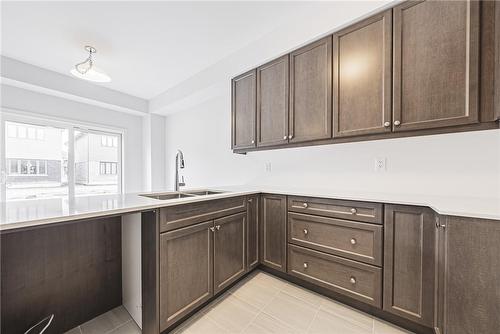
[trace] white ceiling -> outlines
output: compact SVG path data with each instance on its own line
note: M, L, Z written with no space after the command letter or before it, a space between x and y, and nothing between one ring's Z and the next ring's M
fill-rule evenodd
M113 81L103 86L149 100L260 38L301 13L302 9L312 3L300 2L117 2L78 2L64 1L8 2L2 1L2 14L1 19L2 55L67 75L74 64L83 60L86 56L83 46L89 44L97 48L96 65L104 70L111 76Z

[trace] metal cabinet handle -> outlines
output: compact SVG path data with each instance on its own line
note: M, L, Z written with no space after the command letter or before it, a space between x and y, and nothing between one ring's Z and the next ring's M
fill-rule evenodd
M250 198L251 199L248 199L249 204L250 203L254 200Z
M304 236L305 235L309 234L308 233L308 229L303 229Z
M216 225L215 228L218 230L220 230L221 226L220 225Z
M386 121L384 124L384 127L387 127L385 128L390 127L390 122Z
M394 121L394 125L396 126L400 126L401 122L399 120L395 120L397 121Z
M209 228L211 232L215 232L215 228L213 227L211 227Z
M285 140L289 139L287 138L289 137L285 135L283 138Z
M306 208L308 208L308 204L307 203L303 203L303 207Z
M353 276L351 276L350 279L350 283L352 284L356 284L356 278Z
M305 263L304 261L303 266L306 270L308 267L308 263L306 262Z
M355 208L351 208L350 212L353 214L356 214L357 213L357 209Z
M356 245L357 241L355 238L351 238L350 241L351 245Z
M292 139L293 137L293 135L291 133L288 137L288 139Z

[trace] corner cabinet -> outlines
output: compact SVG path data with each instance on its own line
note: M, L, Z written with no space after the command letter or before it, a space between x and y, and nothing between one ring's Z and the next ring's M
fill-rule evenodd
M440 218L440 235L438 306L438 324L436 333L447 334L491 333L498 333L500 326L500 275L500 221L474 218L448 216Z
M340 137L391 132L391 106L392 72L391 64L392 50L392 10L388 10L333 34L333 93L334 137Z
M433 327L434 323L435 297L435 285L437 250L437 231L434 212L426 207L420 207L396 205L385 205L384 247L384 283L383 310L428 327Z
M286 238L287 200L286 196L265 194L261 196L261 208L260 231L261 235L260 240L260 249L261 263L266 266L286 273Z
M256 147L256 71L252 70L237 77L232 80L232 138L231 140L233 149L240 149Z
M290 53L290 107L289 134L288 138L290 143L327 139L332 137L332 37L329 36Z
M479 13L480 1L408 1L394 7L394 53L393 66L394 80L393 131L402 131L435 128L467 124L478 122L479 99L478 89L480 57Z

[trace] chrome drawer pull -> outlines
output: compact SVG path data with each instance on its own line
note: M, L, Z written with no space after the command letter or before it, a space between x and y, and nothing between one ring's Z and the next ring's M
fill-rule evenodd
M357 242L355 238L351 238L350 241L351 245L356 245Z
M220 225L216 225L215 228L218 230L220 230L221 226Z
M308 230L307 229L303 229L304 236L305 235L309 234L308 233Z
M356 208L351 208L351 210L350 210L352 214L356 214L357 212Z
M211 232L215 232L215 228L213 227L211 227L209 228Z
M308 267L308 263L306 262L305 263L304 261L303 266L306 270Z
M352 284L356 284L356 278L353 276L351 276L350 279L350 283Z
M303 207L306 208L308 208L308 204L307 203L303 203Z

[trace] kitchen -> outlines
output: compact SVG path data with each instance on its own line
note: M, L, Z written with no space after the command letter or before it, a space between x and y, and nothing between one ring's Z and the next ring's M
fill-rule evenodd
M500 223L500 5L497 1L159 2L5 2L1 3L2 21L0 145L1 327L2 333L445 333L496 333L499 327L500 293Z

